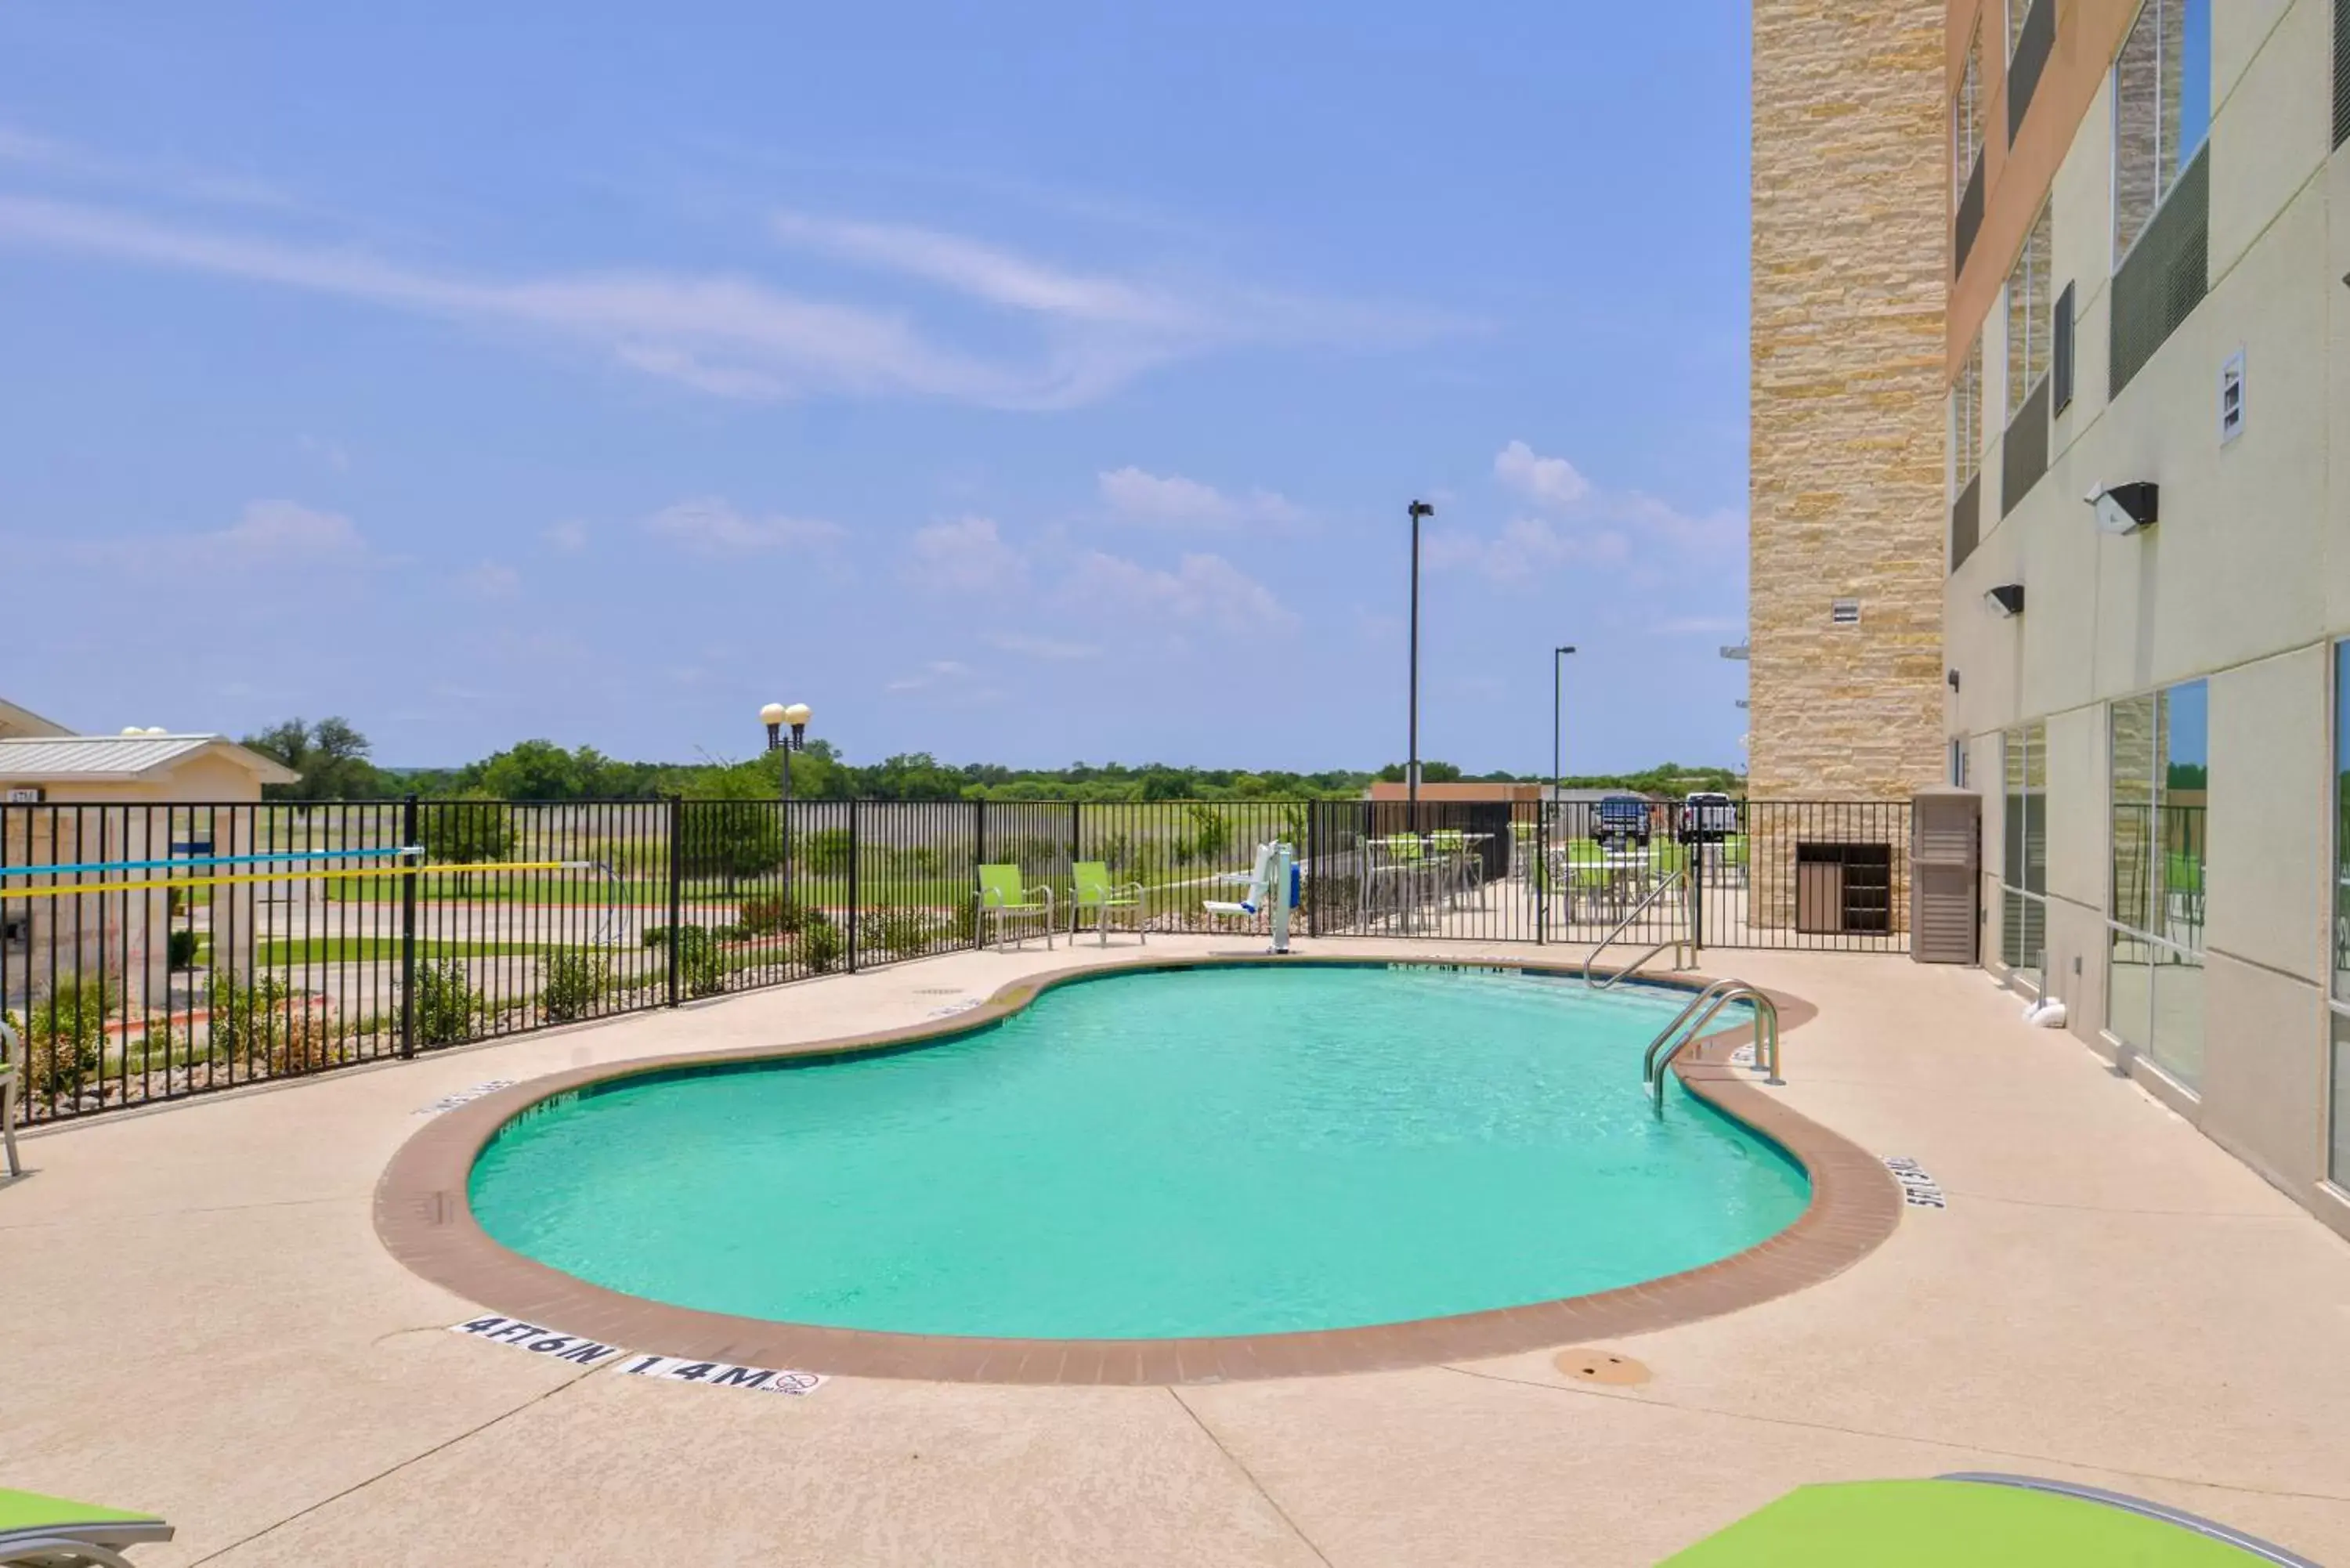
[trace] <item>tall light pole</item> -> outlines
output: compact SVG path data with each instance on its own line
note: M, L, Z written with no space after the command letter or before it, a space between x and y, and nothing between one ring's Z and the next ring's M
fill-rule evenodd
M1434 506L1415 499L1409 503L1410 543L1409 732L1407 771L1409 829L1417 833L1419 774L1418 731L1420 530L1422 519L1434 515Z
M1560 645L1554 649L1554 742L1552 804L1555 811L1563 802L1564 781L1562 742L1563 721L1563 666L1565 658L1575 654L1577 650L1574 645Z
M805 703L783 704L771 702L762 708L760 716L766 731L769 752L782 752L781 798L787 802L792 798L791 756L805 748L805 732L813 711ZM790 729L788 738L783 733L786 725Z

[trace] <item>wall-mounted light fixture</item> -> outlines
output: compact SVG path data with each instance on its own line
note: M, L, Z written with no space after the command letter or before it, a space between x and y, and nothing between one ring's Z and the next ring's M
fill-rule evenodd
M1946 680L1949 687L1953 692L1958 692L1960 689L1960 672L1954 668L1946 671Z
M1984 596L1987 606L2002 618L2012 618L2022 614L2025 603L2025 589L2022 584L2006 584L1991 587Z
M2093 490L2084 498L2095 512L2100 530L2112 535L2128 535L2155 524L2158 516L2158 485L2151 482L2137 482Z

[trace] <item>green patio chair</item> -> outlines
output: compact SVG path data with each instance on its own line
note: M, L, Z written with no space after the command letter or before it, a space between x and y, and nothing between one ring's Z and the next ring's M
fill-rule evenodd
M16 1139L16 1102L18 1092L17 1055L19 1042L16 1033L5 1021L0 1021L0 1147L5 1147L5 1162L7 1174L12 1178L22 1176L22 1169Z
M1147 929L1143 912L1145 888L1141 882L1114 883L1106 862L1076 862L1072 867L1074 887L1071 903L1071 938L1073 945L1087 910L1093 911L1097 919L1100 945L1105 946L1113 911L1131 911L1134 932L1147 946Z
M2307 1560L2227 1527L2122 1494L2021 1477L1968 1473L1933 1480L1853 1482L1804 1487L1664 1562L1659 1568L2314 1568Z
M1019 922L1034 922L1043 935L1049 951L1053 941L1053 894L1049 886L1024 887L1021 869L1017 865L983 865L978 867L979 888L976 893L979 940L986 946L992 919L996 945L1001 951L1007 926ZM1016 939L1017 945L1024 946L1024 927Z
M97 1507L51 1496L0 1489L0 1564L11 1568L132 1568L121 1552L138 1544L170 1542L174 1528L155 1516Z

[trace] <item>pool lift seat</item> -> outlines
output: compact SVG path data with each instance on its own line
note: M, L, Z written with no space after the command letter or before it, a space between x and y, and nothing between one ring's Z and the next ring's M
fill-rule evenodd
M1725 1008L1741 1001L1750 1003L1755 1018L1755 1065L1765 1073L1767 1084L1782 1085L1779 1018L1775 1003L1765 992L1742 980L1727 978L1716 981L1693 997L1674 1019L1651 1042L1643 1057L1643 1080L1656 1108L1661 1109L1667 1072L1677 1056L1701 1037L1706 1026Z
M1301 902L1302 882L1294 847L1285 842L1271 841L1258 845L1253 869L1246 873L1222 873L1215 879L1222 884L1245 886L1246 891L1240 900L1204 900L1207 913L1251 918L1270 911L1271 954L1289 954L1292 914Z

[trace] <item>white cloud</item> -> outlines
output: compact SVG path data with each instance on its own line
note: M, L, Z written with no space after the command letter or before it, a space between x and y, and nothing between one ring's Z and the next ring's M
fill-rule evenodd
M350 250L315 248L155 222L115 211L33 198L0 197L0 244L95 256L328 295L417 314L532 328L598 346L634 369L723 396L770 396L782 388L862 396L916 395L1013 407L1053 406L1099 391L1088 369L1060 363L989 363L933 347L899 317L788 295L741 277L636 272L574 274L508 280L481 279L400 265Z
M523 328L586 348L635 370L712 396L753 400L814 395L933 398L1006 409L1058 409L1094 400L1163 363L1243 343L1312 343L1350 348L1387 348L1461 330L1463 323L1422 313L1197 284L1185 286L1057 267L971 238L913 227L783 214L773 222L776 238L871 271L909 277L1035 318L1039 329L1025 345L964 351L931 338L896 305L879 310L806 297L734 274L605 269L503 277L400 263L355 247L305 244L151 216L124 208L31 196L0 196L0 244L274 286L470 324ZM112 178L100 164L22 133L6 132L0 158L83 183L132 187L172 200L185 193ZM280 204L271 192L219 181L210 197L263 206Z
M644 531L697 556L707 557L736 557L795 547L830 550L845 537L845 531L831 522L776 515L757 518L745 515L723 497L701 497L677 502L643 521Z
M287 500L262 500L248 504L235 523L215 531L89 542L70 546L72 556L89 563L120 567L188 573L229 566L251 570L366 566L374 559L362 535L348 516L309 508Z
M1257 488L1243 496L1228 495L1211 485L1179 475L1157 475L1130 465L1097 475L1101 498L1113 513L1131 520L1158 524L1184 524L1217 527L1294 524L1303 520L1304 511L1277 493Z
M1513 441L1497 454L1493 465L1494 475L1502 483L1536 504L1553 508L1565 508L1584 500L1592 492L1587 479L1565 458L1540 456L1522 441Z
M615 350L616 357L623 365L715 396L747 400L769 400L783 397L789 389L780 378L755 369L711 363L683 350L654 345L623 344Z
M521 576L514 567L497 562L485 560L457 576L456 585L460 591L473 597L487 599L511 598L518 593L521 586Z
M1748 521L1743 512L1724 508L1700 515L1690 515L1653 496L1638 491L1608 498L1612 513L1627 523L1683 551L1709 553L1734 552L1740 571L1744 569Z
M846 221L784 211L771 218L771 231L783 244L927 281L967 296L1015 309L1078 321L1161 328L1195 328L1205 324L1197 309L1165 293L1128 281L1058 268L975 240L915 226Z
M988 645L1003 651L1047 661L1082 661L1097 657L1102 651L1098 645L1018 634L989 634L984 639Z
M1128 626L1154 624L1171 628L1200 623L1235 635L1290 629L1298 618L1265 587L1218 555L1186 554L1173 571L1150 567L1127 558L1095 550L1080 558L1063 592L1072 605Z
M1457 532L1431 533L1423 546L1423 559L1430 570L1473 569L1503 586L1532 586L1533 580L1565 566L1613 566L1623 565L1630 556L1629 543L1622 534L1610 530L1570 534L1548 519L1530 517L1513 520L1491 539Z
M366 547L359 530L347 515L310 509L290 501L273 500L250 503L237 522L216 535L203 536L247 559L268 562L343 560L365 555Z
M904 576L912 586L940 594L975 594L999 591L1016 586L1026 578L1026 564L1019 553L1003 540L993 519L972 516L924 526L911 536L905 551Z
M942 659L931 661L923 666L919 672L893 680L885 684L884 691L890 692L906 692L924 690L948 683L959 683L968 680L973 673L970 666L957 660Z
M576 520L563 520L551 524L542 531L541 539L551 548L562 553L576 554L585 550L588 542L588 532L585 524Z

